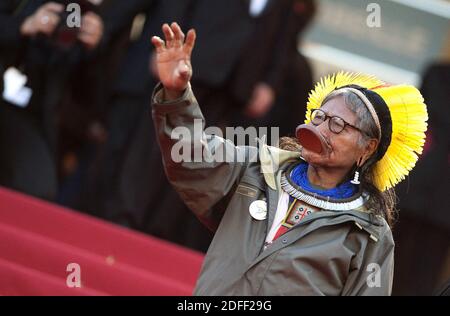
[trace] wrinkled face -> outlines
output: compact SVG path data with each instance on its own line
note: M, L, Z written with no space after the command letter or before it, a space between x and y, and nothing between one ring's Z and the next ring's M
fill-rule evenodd
M321 124L315 127L320 134L325 138L329 146L329 150L323 154L319 154L303 149L302 155L308 163L314 166L347 169L351 169L359 158L363 155L365 149L360 146L359 141L361 132L349 126L347 126L338 134L332 132L329 128L329 118ZM357 117L353 112L348 109L342 96L338 96L326 102L321 108L328 116L338 116L351 125L356 125Z

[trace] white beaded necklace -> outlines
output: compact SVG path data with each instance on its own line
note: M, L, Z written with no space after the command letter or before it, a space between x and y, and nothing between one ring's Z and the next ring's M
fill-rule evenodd
M281 188L287 193L291 196L306 203L311 205L325 210L338 211L346 211L353 210L360 207L364 205L368 198L367 194L363 193L352 201L344 202L336 202L327 200L327 201L317 198L316 194L312 195L300 191L290 184L284 173L283 173L280 180Z

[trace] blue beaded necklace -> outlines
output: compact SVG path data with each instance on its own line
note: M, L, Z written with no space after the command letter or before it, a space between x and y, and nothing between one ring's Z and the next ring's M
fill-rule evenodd
M358 191L358 187L349 181L345 182L334 188L330 189L323 189L325 190L315 188L311 185L308 179L307 175L308 163L299 163L292 171L290 177L292 181L304 190L310 193L315 193L325 198L341 199L345 199L350 198L355 195Z

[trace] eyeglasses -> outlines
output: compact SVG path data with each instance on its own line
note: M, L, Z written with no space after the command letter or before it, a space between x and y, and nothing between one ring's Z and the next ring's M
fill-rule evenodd
M329 119L328 124L329 130L336 134L340 133L344 130L346 126L349 126L355 129L364 134L364 132L355 126L348 123L343 119L341 117L335 116L329 116L323 111L319 109L316 109L312 111L311 116L311 123L316 126L318 126L324 122L328 119Z

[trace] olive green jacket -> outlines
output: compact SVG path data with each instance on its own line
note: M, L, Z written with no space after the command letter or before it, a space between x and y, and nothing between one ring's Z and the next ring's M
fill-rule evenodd
M207 253L194 294L201 295L391 295L393 272L394 246L391 230L383 218L375 216L364 209L348 211L332 211L322 210L307 217L266 248L264 244L267 233L273 223L280 194L279 177L283 167L299 159L299 154L264 145L253 147L240 147L217 136L208 136L200 130L194 131L194 120L201 120L204 127L204 118L190 87L180 99L172 102L162 102L161 86L157 86L152 99L152 113L168 179L188 206L205 225L216 233ZM181 143L194 149L201 149L206 159L196 162L175 162L170 155ZM249 214L249 207L252 201L266 199L268 206L267 219L258 221ZM230 162L217 162L207 158L221 151L240 159L224 159ZM194 139L185 138L181 141L175 137L181 133L176 127L183 127L192 133Z

